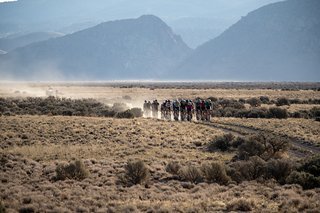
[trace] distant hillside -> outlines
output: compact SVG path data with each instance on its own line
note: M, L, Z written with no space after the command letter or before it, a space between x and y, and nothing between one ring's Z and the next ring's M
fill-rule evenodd
M138 17L144 14L154 14L163 19L177 33L182 36L189 46L196 47L206 41L220 34L232 24L236 22L242 16L259 7L279 0L203 0L199 1L181 0L96 0L19 0L14 2L0 3L0 37L4 37L11 34L44 31L56 31L68 34L94 26L102 22L113 20Z
M29 45L25 47L19 48L5 55L0 56L0 73L7 77L23 79L62 79L76 79L87 80L92 79L99 80L122 79L140 79L157 78L163 75L177 63L182 61L191 51L179 36L175 35L169 27L160 19L151 15L146 15L136 19L130 19L103 23L94 27L69 35Z
M5 51L8 52L19 47L22 47L28 45L32 43L46 40L57 37L62 36L62 34L53 32L34 32L36 33L31 33L19 36L13 37L1 38L0 41L0 49Z
M289 0L282 2L268 5L252 12L231 27L218 37L202 45L193 52L178 68L177 77L180 77L182 72L185 78L192 79L241 80L290 80L299 81L303 80L312 81L320 81L320 0Z

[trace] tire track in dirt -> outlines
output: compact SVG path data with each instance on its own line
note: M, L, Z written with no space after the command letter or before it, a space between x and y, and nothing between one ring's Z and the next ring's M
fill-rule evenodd
M277 134L271 131L258 129L240 125L234 124L228 124L216 122L206 122L208 123L200 122L195 122L195 123L212 127L213 128L223 131L225 133L230 133L236 136L241 137L242 137L253 134L266 133L276 135L280 137L283 137L289 140L291 145L289 152L292 156L299 158L302 158L307 156L316 154L320 154L320 147L314 146L311 142L287 136L288 135L283 135Z

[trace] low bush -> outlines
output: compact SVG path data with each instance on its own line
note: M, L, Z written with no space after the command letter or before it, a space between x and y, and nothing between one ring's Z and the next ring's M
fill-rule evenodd
M246 139L245 140L238 148L238 155L239 159L243 160L247 160L251 157L253 156L257 156L262 157L266 150L266 146L264 145L265 137L266 136L260 135L255 135L257 136L252 136Z
M288 105L289 106L290 104L290 100L284 97L280 97L282 98L278 98L276 101L276 106L281 106Z
M82 161L78 160L76 161L71 163L67 165L59 164L56 168L56 175L55 179L57 180L74 179L80 181L88 177L89 175L89 173Z
M238 161L230 165L230 167L227 172L230 177L235 181L239 183L243 181L246 181L255 180L259 178L264 178L266 170L266 162L262 159L256 156L255 156L248 159L250 160L244 161Z
M262 103L265 104L270 104L270 101L269 97L265 96L260 96L260 98L259 98Z
M224 185L228 184L231 179L230 178L227 174L226 171L225 165L220 163L214 162L210 164L206 164L202 166L202 171L205 179L210 183L216 183Z
M208 143L207 147L208 151L213 152L217 150L225 151L229 150L232 144L234 137L232 134L226 134L222 136L220 136L216 138L212 141Z
M257 107L261 106L261 102L260 99L256 98L251 98L245 101L249 104L250 104L251 107Z
M281 159L272 159L268 161L266 167L266 177L270 179L272 178L278 181L280 184L284 184L285 183L287 178L293 170L294 168L294 163L287 160Z
M318 188L320 187L320 177L316 177L310 173L304 172L293 171L286 179L286 183L289 184L298 184L302 186L304 190L305 189L309 189Z
M268 114L268 118L274 118L283 119L287 119L288 117L288 113L286 109L282 109L277 107L271 107L270 109L269 107Z
M232 211L241 212L252 211L255 207L255 206L254 202L250 200L251 201L242 198L237 200L236 200L232 202L227 205L227 211Z
M176 161L172 161L167 164L165 169L166 171L167 172L173 175L178 175L179 173L180 168L181 170L181 164L180 166L179 162Z
M199 183L203 181L203 177L201 171L196 167L191 165L183 167L179 170L179 174L178 174L181 180L186 181L188 181L192 183Z
M132 108L129 110L133 115L134 117L138 118L143 116L143 113L141 108Z
M124 119L130 119L134 118L134 114L129 110L125 110L127 111L121 112L116 113L115 117L117 118Z
M300 171L306 172L311 174L317 177L320 177L320 155L317 155L305 160L298 169Z
M128 161L125 167L125 173L120 178L122 183L127 186L131 186L133 185L140 184L144 183L148 181L150 177L150 173L148 168L146 166L143 161L139 160L135 160L137 161Z

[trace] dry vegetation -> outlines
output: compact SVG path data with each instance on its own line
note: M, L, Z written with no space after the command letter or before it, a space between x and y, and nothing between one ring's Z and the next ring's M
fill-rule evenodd
M76 116L55 116L51 113L44 113L40 116L14 112L15 116L0 116L0 213L3 208L8 212L192 212L241 211L268 212L316 212L320 209L319 168L319 157L309 161L304 159L297 162L286 151L290 146L289 142L272 136L284 134L320 145L320 123L311 119L265 119L213 118L214 126L195 123L165 121L153 119L137 118L127 119L107 118L97 114L84 114L80 117ZM304 100L304 104L279 106L293 113L302 110L311 110L317 104L310 106L309 99L320 100L320 94L317 90L318 84L304 85L309 88L317 87L313 90L299 90L287 91L297 86L289 84L287 89L279 91L268 89L269 85L247 89L242 87L220 88L203 86L198 90L193 86L174 88L169 85L165 89L157 86L151 87L129 87L124 85L117 87L98 85L85 86L56 84L54 88L60 91L59 97L84 98L94 98L110 106L95 105L110 110L117 101L140 107L144 99L161 99L186 97L212 97L237 100L263 96L276 100L281 97ZM4 85L0 85L0 97L25 96L33 95L40 97L44 96L47 84L20 85L12 89ZM273 134L266 135L264 139L258 135L248 138L238 138L242 134L226 135L226 128L219 128L219 125L232 129L240 126L263 130ZM275 107L275 102L261 107ZM245 103L245 109L254 109L249 104ZM22 106L18 111L25 110ZM10 111L15 107L9 106ZM74 103L73 99L67 102Z
M305 141L311 142L319 146L320 144L320 123L316 121L308 119L295 119L291 118L283 120L279 119L250 119L228 118L222 118L212 121L214 122L224 124L237 125L251 128L256 129L266 130L274 133L278 135L287 135L287 136L301 139Z

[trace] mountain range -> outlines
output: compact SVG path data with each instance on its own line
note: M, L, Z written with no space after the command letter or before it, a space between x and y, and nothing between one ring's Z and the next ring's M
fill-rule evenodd
M316 0L289 0L287 1L270 4L252 12L232 26L218 37L207 42L196 49L177 69L177 73L184 73L188 79L247 80L261 80L270 81L277 80L306 81L320 80L320 1ZM181 78L179 74L176 78Z
M42 78L49 80L53 78L74 79L103 79L107 80L114 79L137 79L160 78L175 66L177 62L181 62L192 50L182 41L181 37L174 34L171 28L166 25L162 20L155 16L151 15L145 15L135 19L129 19L106 22L91 28L61 37L31 44L14 50L0 57L0 70L10 70L10 75L23 79L33 79Z
M165 80L175 79L180 80L230 80L285 81L319 81L320 53L320 0L288 0L267 5L251 12L233 25L219 36L208 41L193 50L161 19L153 15L145 15L135 19L129 19L110 21L73 33L43 41L39 41L10 51L6 54L0 54L0 74L3 78L38 79L53 80L57 79L104 80L150 79Z

